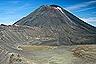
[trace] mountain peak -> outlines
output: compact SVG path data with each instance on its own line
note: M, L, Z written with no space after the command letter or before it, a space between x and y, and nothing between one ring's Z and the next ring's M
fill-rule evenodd
M54 43L54 45L59 43L59 45L66 44L87 44L85 43L89 44L96 43L96 28L95 28L92 26L86 23L75 16L73 15L69 12L57 5L49 5L51 6L46 5L42 5L42 6L38 8L34 11L25 17L13 24L16 25L21 25L34 26L40 28L42 33L41 33L37 36L44 37L49 37L47 38L52 37L53 39L54 40L47 41L43 41L42 44L47 45L47 44L50 45L50 44L53 45ZM47 43L48 42L50 43ZM53 41L53 44L52 43Z
M50 6L54 7L58 7L62 8L60 6L56 5L52 4L54 5L50 5Z

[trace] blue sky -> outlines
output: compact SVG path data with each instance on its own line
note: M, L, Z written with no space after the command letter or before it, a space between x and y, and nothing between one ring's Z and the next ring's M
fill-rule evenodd
M7 25L11 25L12 24L23 17L27 15L42 5L48 5L55 4L60 6L65 9L69 11L76 16L88 23L96 27L96 0L0 0L0 24L2 23Z

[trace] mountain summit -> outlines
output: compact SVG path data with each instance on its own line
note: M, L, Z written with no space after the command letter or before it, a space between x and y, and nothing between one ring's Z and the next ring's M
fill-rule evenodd
M57 5L49 5L51 6L45 5L43 5L37 9L25 17L14 23L13 25L20 25L25 26L23 25L32 26L39 27L41 29L42 35L41 33L37 36L42 37L52 37L56 39L52 40L49 41L41 43L43 44L49 43L48 44L50 43L47 42L51 42L50 44L53 44L51 43L56 42L54 43L58 45L67 44L91 44L96 43L96 28L92 26L81 20L69 12Z

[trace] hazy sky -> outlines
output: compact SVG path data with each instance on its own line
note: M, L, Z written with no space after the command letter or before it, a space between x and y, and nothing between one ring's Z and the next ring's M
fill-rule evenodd
M5 24L10 25L12 24L23 17L27 15L42 5L48 5L55 4L60 6L65 9L69 11L86 22L92 24L90 25L96 26L96 0L0 0L0 25L1 23Z

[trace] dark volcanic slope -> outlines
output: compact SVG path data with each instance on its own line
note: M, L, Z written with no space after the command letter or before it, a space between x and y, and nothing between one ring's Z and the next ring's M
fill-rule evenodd
M70 25L78 27L82 27L82 26L87 28L92 29L96 31L96 28L94 29L95 28L90 25L84 22L70 13L59 6L55 5L57 6L53 5L47 6L48 5L44 5L40 7L31 13L27 16L14 23L14 24L18 25L22 25L35 26L40 26L45 25L43 26L48 25L48 26L51 25L49 26L57 25L58 26L62 24Z
M41 27L39 28L43 31L41 32L45 32L47 37L49 36L50 37L55 37L57 42L60 44L81 44L81 43L83 44L88 43L93 44L91 43L96 43L95 41L96 39L96 28L86 23L70 13L59 6L52 5L50 6L44 5L38 8L38 9L31 13L27 16L13 24L16 25L25 25L32 26ZM42 36L42 34L39 35Z

